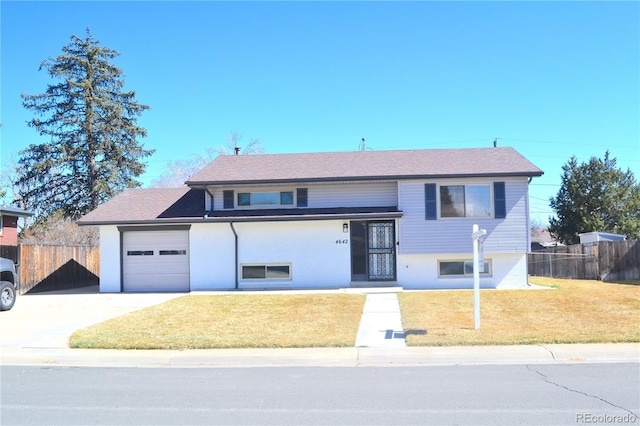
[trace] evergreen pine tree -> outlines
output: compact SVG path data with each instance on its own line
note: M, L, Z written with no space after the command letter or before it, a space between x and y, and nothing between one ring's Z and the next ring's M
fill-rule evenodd
M64 46L59 56L42 62L39 70L46 69L52 78L62 81L48 86L45 93L36 95L22 94L23 106L35 113L35 117L28 122L39 134L50 138L48 142L32 145L20 152L18 186L23 189L19 195L23 202L42 219L56 212L62 212L63 217L77 219L126 188L140 186L136 180L146 169L141 159L152 154L153 150L146 150L137 138L146 137L146 130L136 124L137 119L148 106L136 102L134 91L123 91L124 83L121 70L109 62L120 53L100 45L87 28L85 39L73 35L69 44Z
M550 198L550 204L556 213L557 218L550 218L549 232L566 245L579 243L579 233L594 232L606 232L627 235L628 238L640 238L640 184L637 183L631 170L623 171L616 167L616 158L610 158L608 150L603 160L593 157L586 163L579 164L574 155L563 167L561 188L555 198Z

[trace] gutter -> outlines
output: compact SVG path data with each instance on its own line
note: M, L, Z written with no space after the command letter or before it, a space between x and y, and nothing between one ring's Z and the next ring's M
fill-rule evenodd
M238 258L238 235L234 227L234 225L233 221L230 221L229 224L232 231L234 235L235 241L235 289L237 290L239 287L239 280L238 271L239 267Z
M232 185L262 185L320 183L368 182L375 181L390 181L388 182L407 180L423 180L453 178L473 178L477 177L488 178L513 177L537 177L542 176L544 172L540 170L526 170L522 171L502 172L470 173L465 173L453 174L449 173L431 174L395 175L373 176L341 176L337 177L333 176L321 177L299 178L267 179L225 180L210 181L208 180L188 181L184 183L191 188L198 188L209 185L221 186Z
M81 221L75 222L80 226L132 225L164 225L191 224L198 223L205 219L209 223L228 223L231 218L234 223L243 222L268 222L291 221L328 220L348 220L391 219L401 218L404 212L399 212L369 213L346 213L334 214L312 215L291 215L269 216L237 216L232 218L228 216L202 218L202 216L192 217L151 219L133 220L93 221Z

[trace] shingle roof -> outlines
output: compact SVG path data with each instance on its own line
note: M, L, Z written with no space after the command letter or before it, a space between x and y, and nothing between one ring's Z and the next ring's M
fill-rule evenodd
M128 189L77 221L81 225L175 223L204 217L204 190L196 187L206 184L222 184L318 181L396 179L476 176L540 176L543 172L511 148L489 148L485 149L464 149L344 152L336 153L279 154L220 156L186 182L195 188ZM247 220L260 216L268 220L304 215L304 218L377 214L402 215L394 206L377 211L328 209L315 211L311 209L296 210L240 212L230 211L212 213L208 220Z
M204 213L204 191L184 187L180 188L129 189L124 191L78 220L78 224L83 225L110 223L145 223L165 219L169 220L178 217L201 217Z
M238 155L220 156L194 175L187 181L188 185L197 186L206 184L255 183L313 181L377 179L421 178L477 176L540 176L543 172L512 148L508 147L494 148L373 151L285 154Z

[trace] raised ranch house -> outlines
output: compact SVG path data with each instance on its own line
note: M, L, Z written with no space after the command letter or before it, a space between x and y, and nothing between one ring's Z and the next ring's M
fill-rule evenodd
M222 289L329 288L382 285L397 285L411 289L446 288L471 288L473 283L471 226L477 224L488 232L484 241L484 272L480 273L482 288L518 287L527 285L527 252L530 245L528 183L543 172L512 148L454 149L220 156L186 181L187 187L172 189L128 189L81 219L78 224L100 227L101 265L100 292L143 291L189 291Z

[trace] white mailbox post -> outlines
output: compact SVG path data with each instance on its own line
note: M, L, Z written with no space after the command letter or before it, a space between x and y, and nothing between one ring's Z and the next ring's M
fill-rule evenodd
M479 225L475 224L473 226L472 238L473 242L473 266L474 288L474 319L475 329L480 329L480 307L479 278L480 271L484 271L484 257L482 240L486 233L486 229L479 229Z

